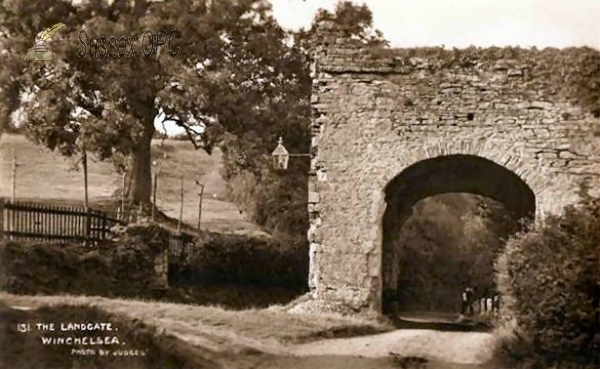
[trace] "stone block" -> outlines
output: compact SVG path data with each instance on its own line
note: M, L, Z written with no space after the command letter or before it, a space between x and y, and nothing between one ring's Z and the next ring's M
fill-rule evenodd
M367 309L370 305L371 291L369 288L360 288L345 286L342 287L330 288L322 292L320 297L325 300L343 304L353 310L358 311Z
M365 287L365 283L368 279L368 271L367 258L366 254L336 252L334 253L322 252L317 254L318 266L321 273L321 280L324 285L328 287L336 287L349 286L357 288L361 287Z
M309 242L320 243L322 242L322 233L317 225L311 224L307 232L307 238Z

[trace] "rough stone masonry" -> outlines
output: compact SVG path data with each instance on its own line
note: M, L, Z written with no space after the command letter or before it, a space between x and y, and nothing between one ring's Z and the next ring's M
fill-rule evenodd
M580 185L585 182L591 187L590 194L598 195L600 191L600 145L592 130L600 121L561 90L564 86L556 85L558 75L553 71L572 67L566 58L558 57L567 51L555 50L551 53L526 49L518 59L495 57L498 53L482 51L479 56L449 58L449 52L421 57L412 56L407 52L400 56L365 47L358 41L336 36L330 32L317 50L313 67L312 122L312 159L309 193L310 288L315 299L333 303L340 303L357 310L372 310L378 312L389 310L397 287L398 265L402 247L397 244L398 232L416 202L429 196L452 192L468 192L492 198L503 203L515 218L540 218L551 213L559 213L564 206L576 202L581 196ZM554 68L545 72L542 57Z

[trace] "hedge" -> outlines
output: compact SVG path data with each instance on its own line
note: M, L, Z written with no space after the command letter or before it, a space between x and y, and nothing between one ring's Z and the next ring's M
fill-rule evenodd
M76 294L130 297L153 297L151 282L155 276L154 267L154 256L166 247L165 238L169 235L161 228L156 226L134 225L123 229L117 240L100 243L94 247L85 246L80 244L56 244L39 241L18 241L0 240L0 290L17 294Z
M190 256L190 261L185 269L180 271L184 278L198 284L213 285L228 285L277 286L295 288L303 288L307 286L308 272L308 247L305 239L285 239L270 237L253 237L244 235L207 233L196 241L196 245Z
M592 200L587 203L566 208L562 217L551 216L535 225L531 230L510 240L497 263L497 283L504 300L503 315L506 321L511 320L515 326L513 340L500 346L498 356L503 358L512 367L537 368L596 368L600 360L600 264L600 201Z

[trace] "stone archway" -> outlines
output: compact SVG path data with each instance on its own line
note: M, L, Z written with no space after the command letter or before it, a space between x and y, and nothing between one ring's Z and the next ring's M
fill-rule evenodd
M440 194L458 192L475 194L490 198L503 204L515 220L531 219L535 216L536 204L534 192L519 176L508 169L490 160L474 155L457 154L440 156L420 161L406 168L392 179L385 187L385 197L386 207L382 221L382 308L384 313L392 311L398 280L399 249L403 246L398 244L398 235L403 224L410 216L414 205L422 199Z
M369 310L382 313L383 292L391 286L388 260L389 239L417 199L445 192L469 192L496 199L520 217L534 213L537 220L551 214L560 214L565 206L573 204L581 199L580 185L587 182L591 196L600 195L600 158L596 149L598 138L589 133L600 121L567 94L557 93L555 86L547 83L548 63L537 63L538 58L548 58L534 50L525 52L519 60L507 60L504 54L492 50L469 56L468 62L458 62L455 53L434 53L416 57L412 51L377 50L366 47L358 41L331 34L335 41L325 36L315 49L312 71L311 167L308 198L310 257L309 286L314 299L329 304L342 304L356 311ZM580 67L561 51L556 51L556 65L567 69Z

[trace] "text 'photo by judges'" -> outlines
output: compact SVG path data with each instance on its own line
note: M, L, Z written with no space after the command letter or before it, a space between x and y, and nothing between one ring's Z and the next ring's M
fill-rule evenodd
M0 0L0 369L600 369L600 0Z

